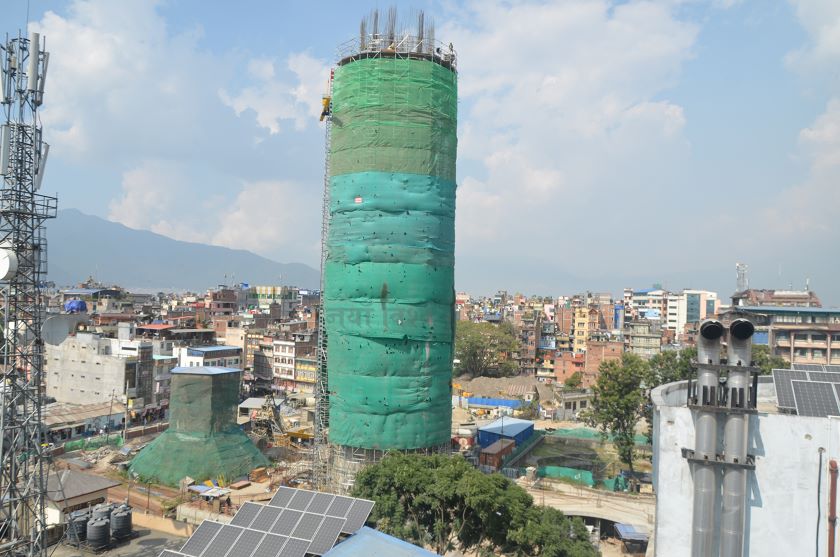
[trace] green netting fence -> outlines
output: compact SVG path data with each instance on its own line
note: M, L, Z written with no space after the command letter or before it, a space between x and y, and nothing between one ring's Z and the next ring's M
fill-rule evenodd
M112 434L108 436L103 435L70 441L63 444L65 452L70 452L80 450L84 451L97 449L107 445L118 448L123 446L123 439L121 435Z
M454 244L457 77L453 71L428 60L373 58L352 61L335 69L333 85L330 156L330 217L324 280L324 311L328 343L328 369L330 400L330 441L337 444L372 449L413 449L448 444L451 428L451 382L454 330Z
M551 434L552 436L597 441L601 441L603 438L600 431L594 429L581 427L583 428L563 428L554 430ZM634 437L635 445L650 445L646 436L637 434ZM610 435L608 439L612 440L614 436Z

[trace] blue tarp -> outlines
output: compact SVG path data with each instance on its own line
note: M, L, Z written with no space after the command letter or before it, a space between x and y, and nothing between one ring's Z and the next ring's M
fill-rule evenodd
M324 557L375 557L379 556L386 557L439 557L439 555L368 527L363 527L346 540L338 544L322 556Z
M481 397L468 397L467 399L469 406L485 406L494 408L499 407L505 407L513 409L517 409L522 405L522 401L518 399L505 399Z

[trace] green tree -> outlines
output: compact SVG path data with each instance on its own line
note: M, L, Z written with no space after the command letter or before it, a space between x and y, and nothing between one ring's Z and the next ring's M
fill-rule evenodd
M648 362L648 372L644 379L645 385L648 389L652 389L660 385L672 382L693 378L695 374L695 370L693 362L696 359L697 351L695 347L689 347L681 350L672 350L661 352L652 357Z
M569 388L574 389L579 388L582 384L582 374L579 372L575 372L564 381L564 385Z
M353 495L377 501L371 519L379 530L417 544L433 547L437 553L443 554L451 548L465 550L478 547L516 555L536 555L550 557L590 557L598 554L589 542L585 527L579 519L570 519L558 511L534 506L532 497L522 488L499 474L484 475L459 456L391 454L376 464L365 468L357 475Z
M648 363L637 355L630 353L624 353L620 361L604 361L600 366L598 379L593 388L594 395L590 411L585 414L585 418L589 424L598 428L604 437L612 434L614 443L619 454L619 458L633 471L633 458L635 454L635 429L639 420L643 415L646 398L642 390L642 381L650 374Z
M511 354L518 349L518 342L514 328L510 323L504 322L499 325L488 323L475 323L468 321L457 321L456 325L455 344L455 356L459 361L457 372L472 377L481 376L500 377L514 375L518 372L518 367L515 361L511 358Z
M768 345L752 345L752 357L753 361L757 367L761 368L761 374L771 374L773 369L788 369L790 366L783 358L772 353Z

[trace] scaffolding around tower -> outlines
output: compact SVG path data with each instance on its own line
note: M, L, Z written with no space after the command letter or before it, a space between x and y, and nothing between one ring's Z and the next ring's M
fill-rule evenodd
M316 389L316 415L315 484L339 493L351 490L356 472L363 466L379 460L390 451L434 453L450 451L451 417L451 382L454 336L454 242L457 86L455 49L434 40L434 28L420 12L412 25L399 25L393 8L381 24L377 10L361 22L359 36L339 46L324 113L327 121L322 266L322 298L319 333L319 373Z

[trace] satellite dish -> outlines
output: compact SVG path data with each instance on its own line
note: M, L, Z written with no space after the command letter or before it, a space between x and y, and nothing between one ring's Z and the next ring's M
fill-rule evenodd
M14 251L5 246L0 249L0 280L9 280L16 275L18 267L18 258Z
M62 314L49 317L44 321L41 331L43 340L46 344L53 345L59 345L74 331L78 323L87 320L87 315L69 314Z

